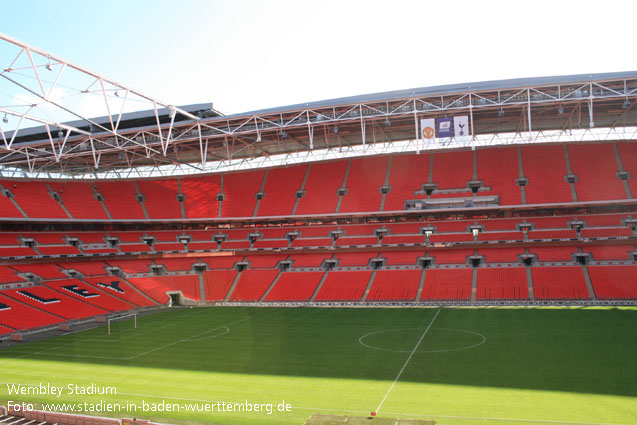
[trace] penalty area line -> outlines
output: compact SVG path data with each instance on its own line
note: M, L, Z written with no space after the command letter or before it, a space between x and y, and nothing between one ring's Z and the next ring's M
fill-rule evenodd
M412 350L410 354L405 362L388 390L376 409L375 412L379 412L381 407L385 401L392 390L396 383L400 378L406 367L417 350L419 346L430 329L437 317L441 309L439 308L433 318Z

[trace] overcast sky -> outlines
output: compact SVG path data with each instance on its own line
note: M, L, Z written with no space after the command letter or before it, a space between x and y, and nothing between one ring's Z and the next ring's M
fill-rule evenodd
M525 77L637 70L637 56L634 52L634 26L632 18L637 15L637 1L588 2L584 1L387 1L265 1L131 0L87 1L1 0L1 31L174 105L213 102L215 107L226 114L337 97L424 86Z

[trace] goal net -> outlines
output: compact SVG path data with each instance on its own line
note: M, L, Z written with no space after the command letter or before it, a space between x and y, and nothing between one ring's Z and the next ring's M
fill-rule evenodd
M137 313L133 313L129 314L111 318L107 319L107 331L108 335L111 335L111 332L115 330L115 328L119 329L123 328L130 329L137 329ZM125 324L127 326L121 326Z

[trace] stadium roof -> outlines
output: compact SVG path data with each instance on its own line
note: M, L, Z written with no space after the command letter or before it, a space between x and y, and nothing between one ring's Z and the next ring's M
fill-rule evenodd
M458 84L393 91L312 102L224 116L207 103L177 107L164 103L0 33L0 38L18 49L17 58L0 72L0 76L24 89L40 103L31 106L0 107L0 111L20 122L11 130L1 129L0 172L5 176L107 178L200 173L373 153L428 150L452 147L559 141L620 140L637 138L637 72L606 73L506 80ZM67 69L82 74L88 87L76 90L78 95L98 95L109 113L92 119L48 97ZM420 119L467 116L470 134L463 138L420 139ZM32 115L42 104L59 107L76 119L60 123ZM133 97L151 106L146 111L123 113ZM19 123L30 119L41 125L23 129ZM43 76L48 69L58 78L48 83ZM33 73L30 79L18 80L27 72ZM21 68L16 65L20 59L27 61Z

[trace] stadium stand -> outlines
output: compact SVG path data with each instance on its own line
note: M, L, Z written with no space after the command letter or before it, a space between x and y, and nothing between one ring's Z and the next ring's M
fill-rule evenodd
M227 295L228 292L238 273L236 270L214 270L203 272L206 294L206 299L213 302L218 301L223 301Z
M137 289L131 286L122 279L114 276L104 276L100 277L88 277L83 279L84 282L88 283L97 288L102 289L107 293L134 305L142 307L156 306L157 303Z
M177 219L182 218L180 205L177 197L179 192L178 183L177 179L160 179L156 180L137 180L137 186L144 199L144 205L150 219Z
M420 155L394 155L392 158L389 185L391 189L386 195L383 211L403 210L405 206L405 201L424 198L426 194L416 195L415 192L421 191L422 185L427 182L430 162L430 154L424 154Z
M307 170L308 165L301 165L282 168L276 168L269 170L267 176L265 184L264 196L261 200L258 210L258 216L288 216L292 214L297 199L296 192L300 190Z
M419 280L422 272L419 270L380 270L376 272L367 300L400 300L407 301L414 300L416 296L419 284Z
M264 301L308 301L314 293L325 272L286 272L281 275L272 289L265 298Z
M144 211L138 199L137 190L133 181L121 180L123 181L94 181L95 189L103 196L103 201L113 219L146 219Z
M320 289L315 298L316 301L359 301L363 296L373 271L330 271L327 275Z
M221 203L222 217L252 217L255 211L256 201L256 195L260 190L264 176L264 170L257 171L237 172L223 175L223 186L222 188L225 198Z
M521 205L521 191L520 187L516 185L516 179L519 177L517 148L503 148L481 149L476 151L477 155L477 180L482 181L484 186L490 188L490 194L495 194L499 196L499 205ZM498 164L498 166L493 166L493 164Z
M335 213L339 198L338 191L344 180L348 166L348 161L333 161L335 162L317 163L310 164L310 171L304 189L306 194L300 199L296 213L298 215Z
M97 289L76 279L68 279L66 280L58 280L46 283L47 286L61 293L78 300L112 312L129 310L135 307L131 304L108 294L102 290Z
M31 287L19 289L10 289L2 291L2 294L19 302L53 315L63 318L70 319L78 319L107 314L107 310L99 308L85 302L76 300L71 297L44 286L31 286Z
M421 300L467 300L471 298L473 269L464 268L462 269L435 269L427 270L424 284L421 296Z
M528 290L526 273L524 268L477 268L477 299L528 299Z
M213 175L208 176L181 178L181 187L184 198L184 206L186 218L203 218L218 217L219 211L219 203L215 197L220 191L220 175Z
M637 265L627 265L625 266L592 266L588 267L588 272L596 295L598 299L632 299L637 298Z
M50 182L49 187L60 195L63 205L74 219L108 219L108 216L101 204L94 196L94 191L90 183L82 182L62 181L64 182Z
M170 297L166 292L181 292L183 296L191 300L200 301L199 286L199 281L198 276L190 275L188 276L156 276L140 278L131 278L127 279L129 283L147 295L160 304L166 304L170 301Z
M573 198L569 184L565 177L568 173L565 159L564 148L561 144L556 146L525 146L521 147L523 167L525 176L528 180L528 184L525 185L526 199L526 204L558 203L563 202L572 202Z
M55 324L64 321L63 318L45 312L36 308L32 308L25 303L19 302L5 295L4 291L0 291L0 303L3 307L0 311L0 324L19 330L40 327Z
M339 212L372 212L380 210L382 197L381 188L384 184L387 172L389 157L385 156L379 157L371 157L351 160L346 186L348 191L342 198Z
M241 273L237 285L230 295L230 301L259 301L270 286L275 278L278 274L280 270L246 270Z
M583 272L582 267L531 267L533 283L534 293L536 299L586 299L590 296L588 292Z
M588 144L576 145L567 146L573 172L577 177L577 181L575 184L578 201L609 200L614 199L626 199L626 192L621 180L618 179L616 174L619 170L612 144Z

